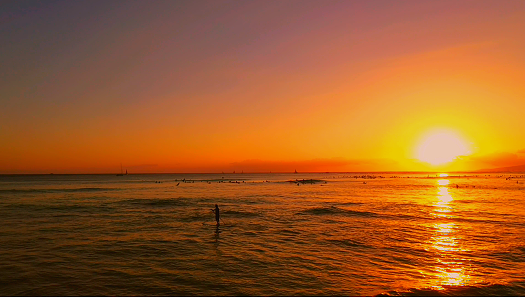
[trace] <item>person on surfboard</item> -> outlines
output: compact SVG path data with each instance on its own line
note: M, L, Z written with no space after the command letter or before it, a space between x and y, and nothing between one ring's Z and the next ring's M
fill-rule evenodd
M215 208L216 209L212 210L215 214L215 219L218 227L220 224L220 215L219 208L217 204L215 204Z

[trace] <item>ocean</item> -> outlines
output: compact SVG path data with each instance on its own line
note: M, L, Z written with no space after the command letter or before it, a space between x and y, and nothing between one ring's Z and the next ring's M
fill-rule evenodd
M0 295L488 295L525 295L525 174L480 174L384 173L229 174L39 175L0 175ZM217 203L220 209L222 223L217 228L212 210Z

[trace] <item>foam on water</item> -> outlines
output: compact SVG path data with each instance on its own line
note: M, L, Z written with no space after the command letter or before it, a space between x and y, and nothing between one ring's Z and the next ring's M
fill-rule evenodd
M478 295L525 295L525 210L522 206L525 189L525 178L514 175L465 175L440 178L434 175L420 174L176 174L172 175L62 175L0 176L0 294L5 295L270 295ZM211 211L216 203L221 207L222 226L217 228ZM315 180L315 183L295 183L294 180Z

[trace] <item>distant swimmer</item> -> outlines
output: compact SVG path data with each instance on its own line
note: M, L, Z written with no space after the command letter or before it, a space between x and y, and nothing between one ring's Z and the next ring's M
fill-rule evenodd
M215 209L211 211L215 213L215 218L217 226L221 225L220 224L220 213L219 208L217 204L215 204Z

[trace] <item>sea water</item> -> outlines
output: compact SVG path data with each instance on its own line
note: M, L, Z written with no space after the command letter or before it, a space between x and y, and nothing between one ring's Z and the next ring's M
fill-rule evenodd
M449 175L405 173L302 173L296 174L243 174L59 175L0 175L0 295L11 295L334 295L417 294L470 295L525 294L525 176L517 174L453 174ZM217 228L212 210L217 203L220 209L222 223Z

